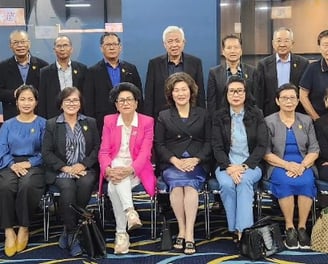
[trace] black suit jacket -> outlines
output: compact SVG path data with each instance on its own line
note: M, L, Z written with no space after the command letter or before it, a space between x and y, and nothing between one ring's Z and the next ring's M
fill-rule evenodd
M0 100L3 104L4 120L6 120L17 115L17 111L16 104L14 96L14 92L18 87L24 83L22 78L14 56L4 61L0 62ZM37 89L39 88L40 69L49 64L42 59L32 56L30 58L30 66L28 72L27 78L25 84L32 85Z
M145 114L147 114L156 118L161 110L168 108L167 103L165 97L164 88L166 79L169 77L168 68L168 59L167 54L154 58L149 61L148 66L145 89L145 104L144 109ZM203 76L202 64L200 59L189 54L183 53L183 64L184 72L188 73L195 81L198 86L198 92L197 105L201 107L205 107L205 96Z
M201 160L201 164L206 171L209 171L209 163L211 159L211 147L210 143L211 139L211 123L206 110L199 107L192 107L190 111L189 117L186 122L183 122L180 117L176 108L174 107L161 111L159 114L155 130L155 148L161 171L171 165L172 165L169 160L172 156L176 156L178 158L182 158L183 151L187 151L192 157L196 157Z
M39 95L38 110L38 114L43 117L47 119L54 117L60 114L60 110L58 108L56 104L56 100L61 90L58 74L58 69L56 63L54 63L41 69L40 76ZM73 86L78 88L81 92L87 70L86 65L75 61L71 61L72 76Z
M207 108L209 113L212 114L220 108L224 96L224 91L227 79L226 65L225 63L214 67L210 69L208 78L207 97ZM243 73L243 77L246 81L246 85L248 89L250 89L253 95L256 88L256 71L254 67L245 63L241 63L241 68Z
M46 184L53 184L56 178L59 173L61 168L67 165L66 152L66 127L65 123L56 123L57 117L47 120L45 133L42 146L42 155L44 162L46 170ZM98 158L98 154L100 143L99 133L98 132L96 122L94 118L86 117L86 119L78 121L80 125L81 125L86 144L85 157L81 163L89 169L91 169L97 162Z
M255 95L257 104L263 111L264 116L267 116L273 113L278 111L279 109L275 102L275 98L278 87L277 73L276 66L276 53L263 59L258 63L257 68L258 83L257 88ZM299 55L291 54L290 73L290 79L289 81L298 87L300 79L308 64L309 63L307 59ZM296 110L305 113L300 104Z
M260 166L260 162L261 162L266 150L268 142L268 133L265 121L261 110L255 106L245 107L245 112L243 121L246 130L249 153L249 157L243 162L253 169L257 166ZM229 158L229 154L231 145L231 117L229 108L222 108L214 113L212 120L213 120L212 135L212 146L217 166L219 166L221 170L225 170L231 163Z
M107 71L106 65L104 60L100 60L97 64L89 68L88 72L83 89L84 103L84 112L87 116L91 116L96 118L98 126L99 132L102 131L104 115L111 114L118 112L117 111L114 103L109 101L109 93L113 86L109 75ZM141 95L141 100L138 104L137 112L142 112L143 105L142 92L142 86L140 77L138 72L136 66L130 63L124 61L120 61L121 73L121 82L129 82L134 84L140 89Z
M319 144L320 150L320 155L318 160L317 161L320 166L323 162L327 162L328 160L328 114L325 114L315 121L314 124L316 132L317 138Z

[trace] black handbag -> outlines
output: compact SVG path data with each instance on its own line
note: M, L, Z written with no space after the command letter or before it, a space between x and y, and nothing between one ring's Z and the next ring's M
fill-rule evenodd
M262 258L270 256L276 253L281 252L285 247L282 238L280 228L278 223L272 223L270 217L264 217L254 224L252 227L244 229L241 237L240 246L241 254L253 260L258 260Z
M81 244L81 246L86 253L90 258L102 258L106 256L106 243L104 237L104 232L101 226L99 218L93 213L87 210L72 204L69 206L77 213L81 216L77 230L74 237L79 237Z
M166 218L167 217L163 216L163 224L161 233L160 238L160 249L163 251L167 251L172 249L173 245L172 241L172 237L170 229L170 225L167 223Z

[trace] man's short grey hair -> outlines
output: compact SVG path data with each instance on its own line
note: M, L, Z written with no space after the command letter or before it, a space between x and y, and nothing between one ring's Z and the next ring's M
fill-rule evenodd
M164 42L165 42L167 34L174 32L178 32L180 33L183 40L185 40L185 35L183 29L179 27L175 26L168 26L163 32L163 37L162 35L163 41Z
M290 28L286 27L281 27L277 29L274 31L273 37L273 41L275 39L278 32L283 31L288 31L290 36L290 39L293 40L293 32Z

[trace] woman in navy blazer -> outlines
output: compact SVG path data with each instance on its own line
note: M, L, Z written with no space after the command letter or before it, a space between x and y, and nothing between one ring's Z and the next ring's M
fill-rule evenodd
M64 230L59 239L59 247L65 249L67 248L72 256L77 256L83 254L77 239L73 240L73 235L77 227L77 216L68 205L74 204L84 208L89 202L96 178L96 172L93 167L96 166L100 140L95 119L83 115L79 113L82 105L81 102L82 99L80 91L75 87L67 87L59 93L58 104L59 108L62 110L62 114L47 121L45 134L42 147L42 154L46 168L46 184L53 184L58 187L60 191L59 206L64 225Z
M211 156L210 137L210 130L211 123L207 114L206 110L195 106L197 94L197 86L195 82L189 74L182 72L172 74L167 80L165 87L165 94L168 102L171 108L160 112L156 126L155 133L155 144L159 165L163 173L163 179L169 185L170 191L170 202L178 222L179 227L179 231L174 248L181 250L186 254L193 254L196 252L194 240L194 225L198 208L198 191L201 187L209 170L209 161Z

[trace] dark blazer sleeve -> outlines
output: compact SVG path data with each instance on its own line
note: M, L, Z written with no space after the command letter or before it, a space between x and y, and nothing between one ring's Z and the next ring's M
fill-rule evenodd
M319 119L314 122L316 134L320 149L320 158L319 158L321 162L328 161L328 116L327 114L322 116Z
M100 140L99 133L97 128L97 124L95 119L87 116L86 120L81 120L80 122L85 139L86 143L86 156L82 162L81 163L90 169L91 168L95 165L98 160L98 153L100 146Z
M151 116L154 116L154 100L155 84L155 80L156 72L154 63L155 63L153 59L148 62L148 66L147 70L145 88L145 98L144 113Z
M208 112L212 115L213 115L215 111L219 109L222 101L224 88L225 87L226 79L226 75L225 71L224 66L220 65L210 69L208 78L207 91L207 106Z

